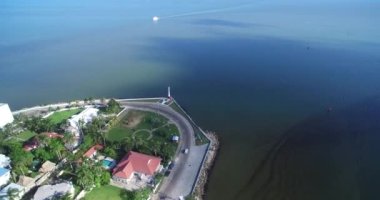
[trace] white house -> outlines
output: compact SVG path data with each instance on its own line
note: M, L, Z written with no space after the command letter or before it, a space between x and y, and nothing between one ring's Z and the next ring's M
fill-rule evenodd
M13 198L14 200L18 200L21 199L25 192L24 191L24 187L23 187L19 185L14 183L11 183L8 185L0 191L0 199L3 200L8 200L11 198L8 198L8 190L12 189L16 189L15 196Z
M98 115L99 114L97 114L99 110L95 108L93 108L89 107L91 108L86 108L85 110L78 114L77 115L73 115L68 121L70 125L71 126L78 127L81 120L84 124L86 124L92 121L92 119Z
M5 168L1 168L0 166L0 187L8 183L8 182L10 178L10 170Z
M93 118L96 117L99 110L95 108L90 108L86 108L86 109L80 113L76 115L73 115L69 120L68 118L69 127L66 128L66 131L69 132L74 135L75 141L69 144L66 144L66 147L70 149L74 149L75 148L79 145L81 138L81 132L80 128L81 124L80 124L82 121L83 125L84 125L92 121Z
M0 154L0 168L7 168L9 167L11 162L10 158L2 154Z
M0 128L3 128L6 124L11 123L12 123L14 119L11 111L8 105L9 104L1 103L0 104Z
M72 184L73 183L67 182L69 183L62 183L54 185L44 185L38 188L38 189L34 195L33 200L45 200L50 199L57 195L60 196L62 196L66 194L67 193L71 194L72 197L74 193L74 188Z

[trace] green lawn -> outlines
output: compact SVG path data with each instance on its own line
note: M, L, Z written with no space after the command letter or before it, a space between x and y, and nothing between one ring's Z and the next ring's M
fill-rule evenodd
M119 124L113 127L112 127L106 135L106 139L110 141L119 141L131 135L133 131L130 129L123 127Z
M60 124L67 120L68 119L72 116L82 111L82 109L78 109L80 108L76 109L72 109L63 111L53 112L55 113L51 115L47 118L50 119L52 123L56 124Z
M27 130L23 132L18 135L17 138L21 139L19 140L23 142L28 140L38 134L35 134L37 133Z
M119 141L127 137L131 137L134 132L138 130L144 129L151 130L160 127L164 125L169 121L164 117L155 113L150 112L136 111L129 111L127 115L122 119L119 122L119 123L113 126L106 135L106 139L110 141ZM136 121L136 118L139 118L139 123L132 127L128 127L128 122L131 123L133 117ZM143 134L145 133L143 132L139 132Z
M164 164L169 162L174 154L177 148L177 144L171 141L172 136L176 135L179 136L179 132L177 128L174 124L169 124L167 119L162 116L152 112L148 112L138 111L133 110L128 112L121 120L110 129L106 135L106 139L112 142L116 141L123 142L132 150L147 154L152 155L158 156L162 158ZM129 140L125 139L129 138Z
M97 188L94 189L86 195L84 199L87 200L123 200L123 199L120 194L121 194L122 189L109 185L105 185L107 186L104 186Z

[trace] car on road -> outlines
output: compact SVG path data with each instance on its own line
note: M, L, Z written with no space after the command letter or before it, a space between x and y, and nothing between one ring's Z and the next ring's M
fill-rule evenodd
M172 170L174 168L175 164L174 162L170 162L170 164L168 166L168 170Z
M184 149L183 152L184 154L188 154L189 150L188 148Z

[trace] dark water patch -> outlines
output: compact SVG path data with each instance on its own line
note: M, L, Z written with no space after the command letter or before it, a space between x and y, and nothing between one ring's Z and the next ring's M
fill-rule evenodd
M378 56L361 53L360 49L353 51L342 48L330 48L321 44L264 37L258 38L231 37L211 38L153 38L152 45L148 45L140 51L141 59L158 61L163 65L175 65L184 72L182 76L169 81L172 87L173 94L179 102L187 107L192 116L201 127L218 132L223 142L223 146L214 169L208 187L207 199L276 199L340 199L356 195L359 187L353 186L355 177L352 172L357 168L344 167L353 160L346 158L342 149L346 149L341 132L348 124L343 122L335 128L334 122L339 123L341 118L326 116L335 120L326 125L332 129L322 129L322 120L315 113L325 112L327 107L333 107L333 113L358 101L378 93L380 72L377 64ZM336 136L324 138L323 130ZM342 143L342 148L333 146ZM303 137L302 132L307 133L307 138Z
M246 185L237 195L236 199L290 199L295 200L312 199L336 199L378 199L378 194L376 186L380 184L380 173L378 169L380 162L378 155L380 151L380 97L375 97L368 100L345 108L341 110L334 110L306 120L284 133L282 137L271 149L264 160L256 167L252 169L253 173Z

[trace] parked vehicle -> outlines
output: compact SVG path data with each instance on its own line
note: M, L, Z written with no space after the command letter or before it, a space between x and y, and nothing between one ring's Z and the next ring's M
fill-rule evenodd
M189 150L188 148L184 149L183 152L184 154L188 154Z
M174 168L175 164L176 163L172 162L168 165L168 170L172 170Z

